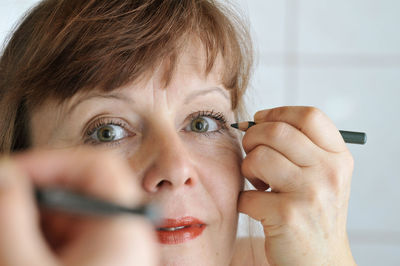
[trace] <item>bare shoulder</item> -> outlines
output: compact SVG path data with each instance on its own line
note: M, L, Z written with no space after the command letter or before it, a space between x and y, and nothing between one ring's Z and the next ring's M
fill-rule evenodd
M248 237L244 238L238 238L236 242L235 250L232 261L231 266L246 266L250 265L259 266L269 266L265 255L264 242L264 238L258 237Z

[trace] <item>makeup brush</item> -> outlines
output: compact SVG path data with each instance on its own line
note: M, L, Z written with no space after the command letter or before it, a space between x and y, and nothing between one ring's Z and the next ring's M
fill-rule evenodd
M367 140L367 136L366 133L362 132L357 132L340 130L339 131L343 138L346 143L359 144L365 144ZM245 131L256 124L255 122L251 121L244 121L246 122L242 122L231 124L231 127L238 129L242 131Z

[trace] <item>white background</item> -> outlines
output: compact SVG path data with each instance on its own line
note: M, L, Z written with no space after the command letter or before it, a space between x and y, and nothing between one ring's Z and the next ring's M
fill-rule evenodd
M400 192L400 164L399 155L400 107L398 103L400 94L400 0L253 0L237 0L241 8L249 18L255 41L258 61L251 87L251 92L247 96L251 115L257 110L284 105L310 105L318 107L328 114L340 129L368 132L368 143L364 146L349 145L355 159L355 169L353 177L348 222L348 228L352 250L358 265L400 265ZM37 1L33 0L0 0L0 41L4 40L6 35L20 16Z

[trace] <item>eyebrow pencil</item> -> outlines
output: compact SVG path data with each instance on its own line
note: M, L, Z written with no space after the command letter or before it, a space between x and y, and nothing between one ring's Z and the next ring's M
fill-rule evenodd
M73 213L86 215L109 216L123 214L131 214L144 216L149 219L154 223L158 223L160 218L159 210L156 206L151 204L147 205L144 205L133 208L126 207L93 197L66 190L57 188L35 188L35 198L40 207Z
M339 131L343 138L346 143L359 144L365 144L367 140L367 136L366 133L362 132L357 132L340 130ZM245 131L256 124L255 122L251 121L244 121L246 122L242 122L231 124L231 127L238 129L242 131Z

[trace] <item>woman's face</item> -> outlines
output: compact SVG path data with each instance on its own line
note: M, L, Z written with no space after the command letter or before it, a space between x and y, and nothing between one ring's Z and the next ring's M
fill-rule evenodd
M165 71L162 65L155 70L149 79L137 82L108 93L94 91L84 94L78 94L61 106L49 101L34 112L32 116L31 125L33 146L57 148L69 147L83 144L95 146L125 157L136 174L133 178L138 178L144 191L152 198L160 202L166 222L157 231L160 241L162 255L164 259L163 265L228 265L231 257L236 234L237 222L237 199L244 182L240 174L241 153L237 134L228 124L235 122L228 91L221 85L219 71L222 65L218 59L212 72L206 76L202 73L204 58L197 47L192 47L183 54L178 64L176 71L167 87L163 88L162 77Z

